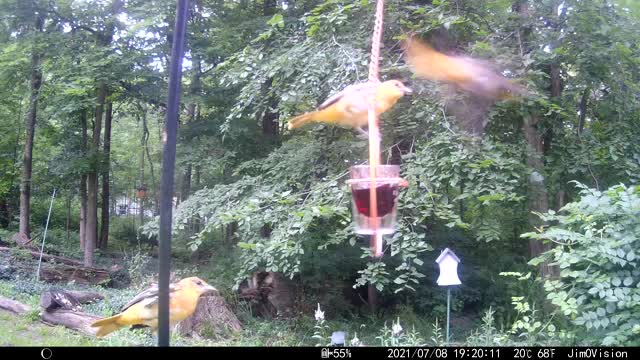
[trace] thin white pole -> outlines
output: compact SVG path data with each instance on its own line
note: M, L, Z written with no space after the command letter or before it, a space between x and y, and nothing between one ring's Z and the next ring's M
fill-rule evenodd
M50 206L47 219L41 247L40 255L39 259L37 272L36 277L37 281L39 281L39 279L41 264L44 248L45 241L48 227L52 209L52 207L56 191L56 189L54 189L51 199Z

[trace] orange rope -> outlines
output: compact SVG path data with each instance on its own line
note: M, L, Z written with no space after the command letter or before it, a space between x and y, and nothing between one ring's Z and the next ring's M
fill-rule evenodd
M375 113L376 102L374 90L372 95L369 99L368 106L369 149L370 181L370 213L372 220L373 234L371 238L371 246L374 251L376 257L382 256L382 234L377 233L378 223L378 214L376 184L376 170L380 162L380 136L376 111ZM371 60L369 70L369 81L376 86L379 81L378 74L380 45L383 25L384 4L383 0L377 0L374 29L371 52Z

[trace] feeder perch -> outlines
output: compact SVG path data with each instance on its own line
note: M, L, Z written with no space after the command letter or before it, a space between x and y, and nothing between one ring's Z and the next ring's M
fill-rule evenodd
M460 260L452 250L445 248L440 255L436 260L439 266L440 270L440 275L436 283L440 286L460 285L461 282L458 276L457 269Z
M369 165L358 165L351 167L350 173L351 177L347 182L350 187L352 195L352 212L355 224L355 230L357 234L370 235L381 235L394 233L396 225L398 196L400 187L406 187L409 183L399 177L400 169L399 165L377 165L374 178L371 178L370 169ZM373 218L370 194L372 183L374 183L376 188L375 194L376 198L377 217Z

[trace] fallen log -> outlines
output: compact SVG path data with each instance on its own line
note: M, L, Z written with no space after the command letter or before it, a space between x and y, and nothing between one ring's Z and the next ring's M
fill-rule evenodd
M50 282L66 282L73 281L79 284L89 284L93 285L110 283L111 279L109 271L104 269L81 267L76 267L63 265L59 265L55 267L45 267L41 268L40 277L43 281Z
M6 298L0 296L0 309L12 312L16 314L21 315L31 311L31 308L27 305L26 305L14 300Z
M96 292L82 291L75 291L71 290L66 292L73 297L83 304L92 302L95 300L103 300L104 296Z
M104 298L102 295L94 292L72 291L56 290L49 290L41 294L40 306L47 311L50 311L60 309L77 311L81 311L81 304Z
M53 325L61 325L71 329L79 331L87 335L96 336L97 328L90 327L92 323L102 318L101 317L87 313L61 309L57 309L52 311L43 311L41 318L43 322Z
M84 264L80 261L64 257L54 255L42 254L42 261L52 261L68 265L75 266L83 266ZM21 250L26 250L36 259L40 259L40 252L32 250L23 249ZM0 247L0 251L10 252L11 250L15 251L15 248L7 247Z

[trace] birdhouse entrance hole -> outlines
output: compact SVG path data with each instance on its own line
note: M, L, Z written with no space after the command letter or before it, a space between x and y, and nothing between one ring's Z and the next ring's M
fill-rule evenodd
M397 204L400 187L405 187L408 183L399 177L400 167L396 165L380 165L376 167L375 176L371 178L370 167L366 165L358 165L351 168L351 177L347 182L350 186L352 197L352 212L355 224L356 233L365 235L386 234L390 234L394 233L396 225L397 209ZM374 193L377 211L373 211L371 192L372 186L376 186Z

